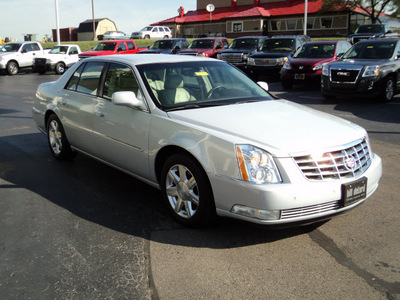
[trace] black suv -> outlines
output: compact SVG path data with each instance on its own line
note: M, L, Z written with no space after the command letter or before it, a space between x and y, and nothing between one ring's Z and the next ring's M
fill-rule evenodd
M288 36L282 35L280 36L274 36L270 39L266 39L256 53L253 54L248 57L246 68L246 72L255 80L262 74L273 74L278 75L285 62L293 55L295 51L305 43L311 39L307 36L303 35Z
M322 83L321 90L324 97L340 96L349 97L368 97L381 99L386 102L392 100L393 96L400 91L399 81L400 59L400 39L369 39L371 40L360 41L347 51L340 60L324 65L322 75Z
M218 59L226 61L231 64L243 70L246 65L248 56L256 52L258 48L260 48L267 37L263 36L243 36L245 37L240 37L233 40L228 49L222 51L217 54Z
M189 42L184 38L173 38L169 39L161 39L156 41L146 50L144 50L137 53L141 54L175 54L179 51L183 49L185 49L189 46Z
M389 26L385 24L370 24L368 25L360 25L353 34L348 36L347 41L353 44L354 44L358 42L358 41L365 40L372 38L389 37L397 37L397 34L392 32Z

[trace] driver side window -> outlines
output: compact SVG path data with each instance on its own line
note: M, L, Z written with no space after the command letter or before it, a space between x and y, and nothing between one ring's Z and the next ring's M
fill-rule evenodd
M141 93L139 93L139 86L137 81L132 71L129 67L123 65L112 63L108 69L107 72L104 85L103 92L102 96L107 99L111 99L113 93L120 91L130 91L134 92L137 97L140 98Z

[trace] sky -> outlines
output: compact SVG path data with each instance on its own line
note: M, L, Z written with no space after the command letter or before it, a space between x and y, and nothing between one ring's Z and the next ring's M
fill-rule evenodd
M196 9L196 0L122 0L93 0L94 6L94 18L107 18L115 22L117 29L124 32L129 35L133 32L141 29L149 24L167 19L178 15L177 11L181 5L185 8L185 12ZM24 34L38 34L36 39L41 40L46 34L52 37L52 29L56 29L57 25L56 20L56 0L0 0L0 37L3 39L8 36L23 42ZM73 27L79 27L79 23L92 18L92 0L58 0L59 24L60 28Z

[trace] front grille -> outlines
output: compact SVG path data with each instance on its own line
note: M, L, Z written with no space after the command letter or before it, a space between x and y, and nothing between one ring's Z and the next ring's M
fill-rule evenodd
M230 63L241 63L242 61L242 53L238 53L234 54L222 54L221 58L223 58L221 59Z
M342 149L324 153L321 155L305 155L294 157L296 163L306 178L312 181L323 181L357 177L361 175L368 169L371 164L371 160L370 151L365 139L361 142Z
M320 204L309 206L291 209L288 209L282 210L281 215L281 219L288 219L318 214L333 211L338 209L341 207L340 202L341 201L331 201L331 202Z
M277 59L265 58L261 59L254 59L255 65L260 66L276 66L278 63Z
M334 82L338 82L355 83L359 74L361 70L360 69L356 70L348 69L331 69L331 81Z
M45 65L46 63L46 58L35 58L35 65Z

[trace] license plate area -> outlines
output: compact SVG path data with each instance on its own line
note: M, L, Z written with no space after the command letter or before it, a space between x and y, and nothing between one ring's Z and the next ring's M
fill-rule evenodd
M366 198L367 186L367 178L364 177L356 181L342 185L342 202L344 207L352 204L358 201Z
M305 78L305 74L295 74L295 79L298 80L304 80Z

